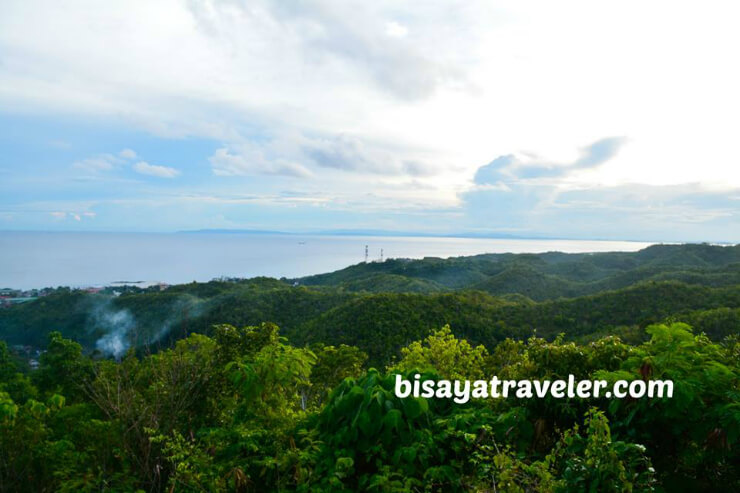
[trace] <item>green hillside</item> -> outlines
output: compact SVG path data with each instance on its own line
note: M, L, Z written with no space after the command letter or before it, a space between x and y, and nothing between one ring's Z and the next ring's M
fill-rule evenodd
M0 337L11 343L42 347L50 331L56 330L80 342L87 351L95 351L102 336L119 329L125 344L156 351L193 332L209 334L215 324L254 325L266 321L277 323L286 335L299 344L311 342L354 344L369 354L371 363L385 363L410 341L425 337L430 330L449 323L457 333L478 343L493 344L507 337L526 338L535 333L550 339L563 332L568 340L620 331L624 335L667 318L696 311L740 307L740 248L703 245L657 245L635 253L562 254L496 254L448 259L398 260L357 265L332 273L297 280L258 278L233 282L217 281L170 286L166 291L132 289L116 297L111 290L97 294L61 289L35 301L0 309ZM708 324L707 334L717 341L732 331L716 324Z
M740 246L724 247L701 244L682 245L656 245L634 253L623 252L571 254L552 252L540 254L488 254L447 259L427 258L420 260L391 260L381 263L358 264L336 272L299 279L301 285L345 287L375 278L383 274L430 281L450 289L478 289L497 295L511 293L525 294L535 300L543 300L586 295L624 287L644 280L679 280L691 284L725 286L740 283Z
M366 264L303 279L257 278L148 288L108 289L95 293L59 288L33 301L0 308L0 491L150 491L441 492L740 491L740 293L738 247L668 244L633 253L489 255L449 259L397 260ZM398 377L413 381L418 373L420 381L511 379L538 382L572 378L646 385L656 379L672 381L672 397L619 399L606 397L481 398L460 402L444 397L400 397L394 386Z

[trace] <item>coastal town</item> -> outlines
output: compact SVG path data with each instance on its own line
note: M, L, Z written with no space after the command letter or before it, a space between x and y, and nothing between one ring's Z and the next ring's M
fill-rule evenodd
M40 297L45 296L54 291L53 288L36 289L26 290L21 290L6 288L0 289L0 307L7 307L16 304L32 301Z
M136 285L145 283L134 283L130 284L114 283L110 286L98 287L82 287L78 288L62 287L53 288L49 287L38 289L31 289L25 290L9 288L0 288L0 308L4 308L23 303L30 302L58 291L82 291L92 294L108 294L117 296L125 292L134 291L161 291L168 288L170 284L159 282L154 283L147 283L144 288Z

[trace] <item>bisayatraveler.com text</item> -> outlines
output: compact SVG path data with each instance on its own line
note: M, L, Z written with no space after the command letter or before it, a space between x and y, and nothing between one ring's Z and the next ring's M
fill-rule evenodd
M548 380L500 380L496 375L489 380L423 380L420 374L415 374L410 380L397 373L395 381L395 395L400 398L412 397L451 399L460 404L467 403L470 399L505 398L527 399L552 397L557 399L566 398L579 398L584 399L605 397L621 399L626 398L671 398L673 394L673 380L620 380L610 383L605 380L576 380L573 374L566 379Z

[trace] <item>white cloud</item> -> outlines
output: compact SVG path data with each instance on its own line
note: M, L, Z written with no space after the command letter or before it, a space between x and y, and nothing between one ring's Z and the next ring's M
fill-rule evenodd
M53 211L49 213L51 217L57 220L65 220L69 218L73 219L74 221L81 222L83 218L92 218L96 217L96 213L88 211L82 212L78 212L70 211L72 212L57 211Z
M386 22L385 28L385 32L387 36L401 38L406 36L408 33L408 28L394 21Z
M124 149L119 152L119 156L125 159L133 159L137 158L137 154L134 150L130 149L126 148L128 149Z
M116 167L124 165L127 161L136 158L137 154L132 149L124 149L116 155L108 153L98 155L76 161L72 164L73 168L85 171L94 175L103 172L114 170Z
M461 193L471 189L477 169L497 156L515 155L517 162L505 170L514 175L540 171L553 187L618 187L636 183L658 187L694 183L726 191L740 187L740 159L736 147L736 119L740 111L740 66L733 62L740 37L736 24L740 9L736 2L699 3L626 1L607 5L590 1L540 2L435 1L407 5L387 0L372 2L302 2L183 0L116 2L5 0L0 3L0 106L10 112L74 116L119 124L161 136L206 138L220 143L205 165L220 177L269 175L250 182L308 177L303 187L325 187L330 194L373 192L368 202L427 203L429 207L459 205ZM618 152L595 167L579 147L607 136L626 136ZM116 156L97 156L76 162L75 167L93 173L113 170L123 160L143 159L123 151ZM505 178L489 176L488 186L520 193ZM558 163L568 164L567 173L559 173Z
M387 6L366 4L328 6L319 1L294 6L258 1L246 8L234 2L179 2L95 5L71 4L66 8L46 4L40 13L36 5L11 0L0 8L0 46L5 56L0 72L0 100L21 111L43 107L43 111L114 116L157 134L171 136L193 135L220 140L231 154L253 160L237 150L255 128L272 138L289 133L297 146L305 138L330 138L343 134L359 135L363 141L385 141L398 148L405 147L405 136L364 124L375 111L404 107L407 101L424 101L444 90L458 91L454 86L464 79L463 60L455 60L461 52L438 37L434 26L451 18L449 13L436 8L414 10L410 20L429 26L409 29L407 22L391 21ZM214 156L217 172L234 174L261 169L266 173L307 174L300 155L282 156L262 150L271 165L236 163L227 156ZM39 36L28 37L26 27L29 22L39 26ZM470 28L456 35L459 42L475 37ZM428 153L439 157L436 167L444 160L435 147ZM399 161L421 161L414 156L398 156ZM100 32L89 26L107 24L110 28ZM472 13L462 12L451 17L473 18ZM407 30L405 37L387 36L387 30L398 35ZM49 73L59 74L50 85ZM60 29L60 22L76 29ZM135 84L130 74L137 73Z
M214 174L221 176L240 176L260 174L292 176L297 177L306 177L312 175L305 167L297 163L282 158L272 159L267 159L261 150L247 146L242 146L237 153L233 153L227 148L220 148L209 158Z
M143 161L141 161L134 164L133 168L136 172L141 174L163 178L173 178L179 175L180 171L174 168L157 165L152 165Z
M527 153L518 156L511 154L499 156L490 163L478 169L474 177L474 182L478 185L490 185L497 182L509 180L532 179L545 179L551 183L572 175L580 171L598 168L617 156L620 150L626 144L626 139L619 137L605 137L597 140L587 146L581 148L578 157L569 163L560 163L543 159Z
M73 167L79 169L89 172L99 172L113 169L116 164L120 163L120 160L114 156L109 154L103 154L98 156L92 157L77 161L73 163Z

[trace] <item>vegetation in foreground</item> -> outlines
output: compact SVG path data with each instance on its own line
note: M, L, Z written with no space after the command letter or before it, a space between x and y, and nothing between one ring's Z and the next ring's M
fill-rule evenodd
M649 326L647 342L631 346L610 335L587 344L531 338L526 341L505 340L490 350L455 337L446 327L403 349L401 359L386 369L364 369L365 353L350 345L292 347L270 323L252 327L217 326L210 337L192 333L172 348L138 358L132 351L121 362L89 359L78 344L52 332L39 369L29 375L17 372L4 342L0 346L0 491L625 491L731 491L740 489L738 442L740 435L739 346L737 336L717 344L681 323ZM427 378L479 378L552 379L574 374L578 379L673 379L674 398L625 400L487 399L460 405L449 400L395 397L393 373L408 375L419 371Z

